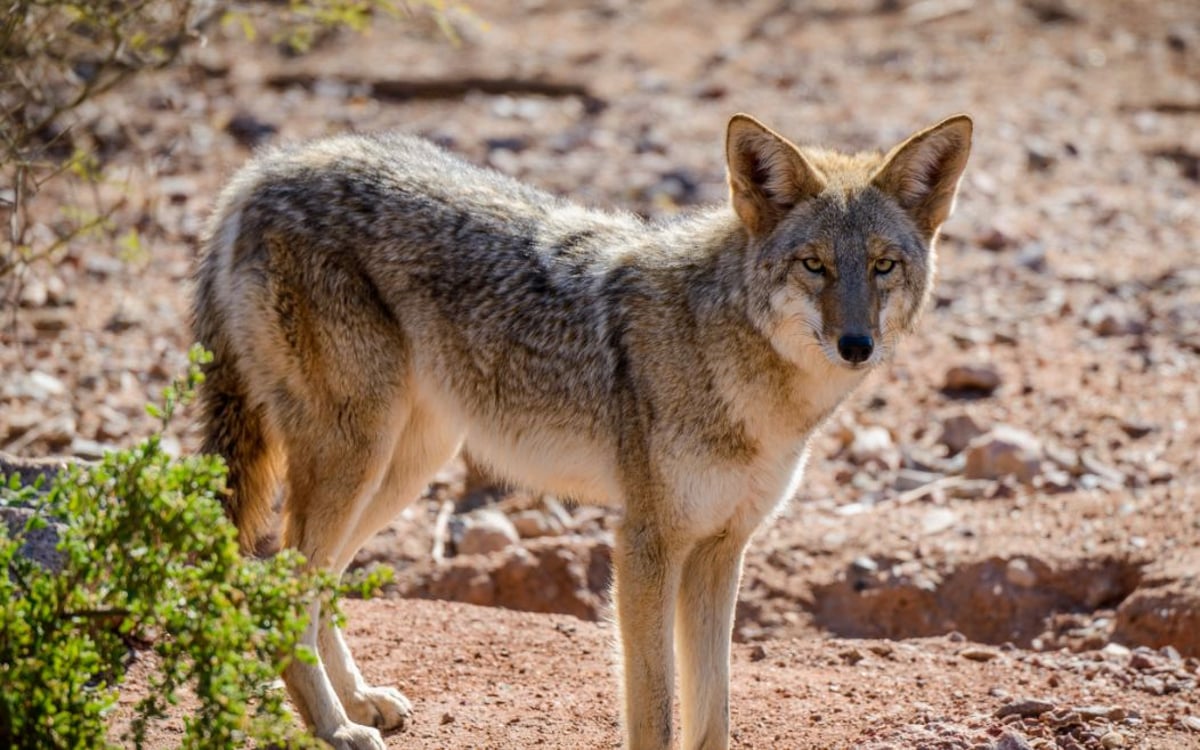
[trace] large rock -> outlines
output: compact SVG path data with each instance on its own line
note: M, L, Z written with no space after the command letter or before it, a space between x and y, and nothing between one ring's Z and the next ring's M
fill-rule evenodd
M1118 609L1113 637L1121 642L1157 647L1172 646L1185 656L1200 658L1200 582L1193 578L1170 581L1158 586L1140 588L1123 600Z
M457 552L461 555L487 554L500 551L519 544L520 537L514 525L502 511L488 508L476 511L464 517L464 527L457 543Z
M566 536L537 539L495 555L451 558L441 565L424 564L407 568L397 578L397 589L402 596L439 599L528 611L569 614L587 620L598 620L607 610L607 594L610 582L611 544L607 541Z
M65 527L60 523L51 522L41 528L24 534L22 547L19 554L52 571L59 571L63 562L57 547L61 533ZM37 514L34 509L23 507L0 507L0 523L7 525L7 533L10 538L22 534L29 519Z

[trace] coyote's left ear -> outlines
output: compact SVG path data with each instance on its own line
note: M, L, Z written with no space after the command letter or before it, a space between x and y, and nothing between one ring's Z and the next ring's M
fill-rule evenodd
M877 187L894 196L928 236L932 237L952 211L958 186L970 152L972 133L972 120L966 115L956 115L917 133L895 148L886 156L884 164L874 176L873 182Z
M793 144L749 115L737 114L729 121L726 138L726 150L732 206L751 235L763 235L770 232L784 215L797 204L821 192L824 187L823 177L804 157Z

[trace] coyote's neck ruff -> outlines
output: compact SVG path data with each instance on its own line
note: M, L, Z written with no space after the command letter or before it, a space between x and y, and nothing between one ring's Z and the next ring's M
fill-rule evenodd
M949 214L970 144L971 121L957 116L916 134L887 154L845 155L797 146L741 114L730 121L726 142L732 205L659 226L628 215L586 210L457 159L417 138L344 136L262 155L240 173L221 197L198 276L194 323L199 341L215 353L203 391L207 451L224 455L230 468L230 510L247 551L269 530L277 481L284 481L284 540L318 565L341 572L362 543L419 494L428 478L464 445L499 474L524 486L624 510L614 552L615 600L623 648L626 740L631 749L669 746L675 655L681 669L683 738L687 748L724 748L728 742L728 646L743 549L756 526L797 489L809 436L873 367L888 358L923 308L933 279L937 230ZM298 709L317 734L341 748L382 748L377 730L406 724L411 709L402 694L365 684L337 630L314 607L308 642L320 652L319 664L294 663L285 677Z

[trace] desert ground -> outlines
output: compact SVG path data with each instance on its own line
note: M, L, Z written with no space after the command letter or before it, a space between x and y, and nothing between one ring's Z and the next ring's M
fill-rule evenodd
M737 615L733 699L735 748L1200 748L1200 5L1191 0L1143 2L1045 0L655 1L476 0L447 11L450 39L425 16L378 20L366 33L337 32L300 56L218 24L174 66L95 101L71 137L102 160L115 224L139 229L141 253L84 237L57 263L32 268L17 308L5 311L0 363L0 450L22 455L93 454L137 441L155 428L142 409L186 364L190 278L205 220L221 185L258 147L336 132L397 129L426 136L467 158L593 207L633 211L660 221L726 199L722 138L729 115L747 111L796 141L850 149L883 148L956 111L975 117L975 144L955 213L942 234L936 295L916 335L836 413L817 439L801 491L751 542ZM391 564L398 573L385 598L347 603L350 642L369 680L399 685L415 703L415 726L388 738L391 748L620 747L612 634L606 597L613 514L512 488L482 487L459 460L359 556L358 565ZM40 199L47 225L84 190L64 183ZM179 452L195 451L199 437L186 414L170 437Z

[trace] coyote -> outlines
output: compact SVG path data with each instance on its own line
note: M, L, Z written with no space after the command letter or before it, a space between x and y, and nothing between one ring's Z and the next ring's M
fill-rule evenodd
M588 210L461 160L414 136L346 135L264 153L238 174L220 197L199 266L194 311L195 335L214 354L203 388L204 451L224 456L229 468L229 508L244 550L252 553L271 526L278 481L283 484L283 544L301 551L310 563L340 574L363 543L420 494L432 474L466 444L474 457L516 484L623 511L614 546L614 598L622 664L624 742L632 750L670 747L676 660L679 666L683 747L728 748L730 635L744 549L756 528L796 491L814 431L874 367L887 360L927 302L934 274L936 236L952 208L970 147L972 122L961 114L917 133L887 153L847 154L797 146L747 114L730 119L725 140L731 203L660 225L629 214ZM293 662L283 675L293 703L315 734L341 750L384 748L380 733L409 723L411 704L398 690L366 684L337 626L313 604L304 642L320 655L316 663Z

